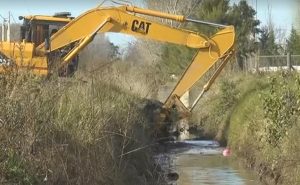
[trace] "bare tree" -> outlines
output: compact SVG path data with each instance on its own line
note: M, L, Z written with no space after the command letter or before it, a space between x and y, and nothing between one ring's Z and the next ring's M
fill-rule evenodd
M196 7L200 4L202 0L190 0L186 1L174 0L163 0L165 1L157 0L146 0L146 3L149 8L158 10L159 11L165 12L173 14L183 15L187 16L191 15L195 8ZM173 26L178 26L181 24L175 24L175 22L171 20L163 20L163 22L167 23Z
M118 47L114 45L106 38L104 34L98 34L95 38L80 54L80 69L88 70L89 71L93 71L97 69L102 66L106 63L112 62L114 60L118 57Z
M127 51L127 52L124 59L125 61L136 65L136 64L141 65L150 65L154 66L160 59L160 55L161 47L163 44L148 40L139 40L137 41L132 43L128 46Z
M156 64L160 60L161 52L161 47L163 44L154 41L148 40L139 41L132 43L129 47L126 57L126 61L129 61L134 63L152 65ZM186 1L172 0L163 0L165 1L157 0L146 0L145 2L147 7L150 9L173 14L189 16L193 11L201 2L203 0L190 0ZM150 17L146 17L156 21L160 21L165 24L168 24L175 27L179 27L181 24L177 22L170 20L156 18Z
M10 33L11 41L20 41L20 24L14 23L10 25L10 31L11 29ZM7 25L5 25L5 37L6 39L6 35ZM0 37L2 34L2 29L0 29Z

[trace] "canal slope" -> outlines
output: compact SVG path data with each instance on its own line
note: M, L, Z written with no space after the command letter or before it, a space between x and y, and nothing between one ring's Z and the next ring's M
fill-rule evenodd
M284 184L297 185L300 181L300 145L300 136L300 75L296 73L289 74L285 72L280 73L253 75L239 74L241 75L234 74L230 76L224 76L216 84L207 96L199 102L199 106L195 109L191 127L194 131L202 136L212 137L231 148L233 155L243 160L245 165L258 173L262 181L267 184ZM202 108L205 104L205 109Z

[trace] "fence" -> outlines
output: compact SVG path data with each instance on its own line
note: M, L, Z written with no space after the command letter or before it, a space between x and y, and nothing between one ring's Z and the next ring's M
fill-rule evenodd
M256 55L252 55L247 58L246 65L248 71L255 71L272 72L282 70L295 70L300 71L300 55L293 55L287 54L285 55L271 55L265 56L267 55L260 56Z

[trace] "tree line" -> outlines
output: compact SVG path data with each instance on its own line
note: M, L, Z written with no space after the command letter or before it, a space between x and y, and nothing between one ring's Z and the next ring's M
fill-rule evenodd
M163 1L155 0L145 0L147 6L151 9L158 9L165 12L185 15L192 18L207 21L229 25L234 25L236 30L236 50L235 59L240 69L244 68L247 57L252 54L257 53L261 55L276 55L289 53L294 54L300 54L300 35L293 26L287 38L279 34L272 22L271 15L268 25L262 25L261 21L256 18L257 13L254 8L247 3L247 1L243 0L237 3L230 3L230 0L192 0L187 3L183 3L177 0L167 0ZM162 47L160 55L161 59L157 64L158 69L169 74L180 74L185 68L195 52L194 50L179 46L170 44L167 44ZM203 25L197 25L188 23L182 24L175 23L172 21L163 21L166 23L178 27L186 27L204 34L211 35L216 32L215 28L211 28Z

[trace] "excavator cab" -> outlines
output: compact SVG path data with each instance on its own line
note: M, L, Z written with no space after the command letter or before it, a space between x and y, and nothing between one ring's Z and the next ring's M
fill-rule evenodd
M23 24L21 27L21 32L20 30L21 35L20 37L22 41L34 43L35 46L39 46L41 44L46 41L46 42L49 41L50 37L60 29L63 27L73 19L70 13L66 12L61 12L63 13L58 13L53 16L46 16L40 15L19 17L20 20L23 20Z
M20 34L21 41L25 41L27 43L33 43L36 48L44 42L47 50L51 51L50 39L52 35L53 35L67 24L74 19L69 12L60 12L62 13L57 13L53 16L38 15L30 16L22 16L18 18L23 21L21 28ZM70 63L64 66L59 68L59 76L68 76L72 75L76 71L78 64L78 56L77 56L71 60ZM53 62L50 61L53 60L53 55L61 57L62 53L56 54L52 54L48 59L48 66L49 68L53 67Z

